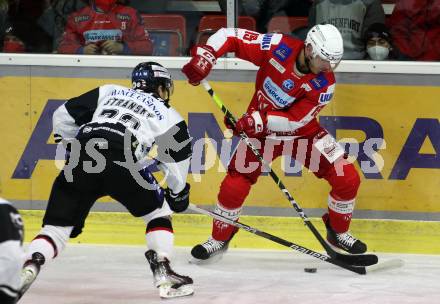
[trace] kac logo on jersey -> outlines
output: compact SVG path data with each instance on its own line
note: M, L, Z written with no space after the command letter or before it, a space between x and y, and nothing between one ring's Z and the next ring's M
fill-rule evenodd
M279 108L283 108L287 107L292 103L294 102L295 98L296 97L291 96L286 93L275 83L274 83L270 77L266 77L264 81L263 86L265 93L269 96L269 100L275 107Z
M269 33L271 34L264 34L264 35L261 42L261 50L269 50L271 45L271 42L273 34Z
M292 49L287 46L286 44L282 43L274 50L274 55L281 61L285 61L291 54L292 53Z
M318 90L324 87L328 84L328 81L323 74L319 74L317 77L311 80L310 81L310 82L315 89Z
M286 79L282 84L282 87L284 91L288 92L292 90L294 86L294 81L290 79Z

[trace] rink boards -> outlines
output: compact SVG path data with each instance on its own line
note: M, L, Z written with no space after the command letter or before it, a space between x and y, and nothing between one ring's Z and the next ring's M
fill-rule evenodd
M431 254L440 254L440 222L434 221L387 220L354 219L351 225L351 229L356 236L360 238L368 244L369 251L376 252ZM76 243L145 245L145 226L142 220L131 217L128 213L98 212L92 212L88 218L83 233L77 238L71 239L69 243ZM318 251L324 250L306 227L301 219L292 217L295 213L292 208L285 217L263 216L244 216L240 217L241 222L299 245ZM184 214L173 215L173 227L175 234L175 245L180 246L192 246L206 240L211 230L212 223L210 218L202 215ZM245 231L242 231L235 236L230 245L231 248L257 248L286 250L290 249ZM33 210L31 211L22 211L26 230L25 241L31 241L40 228L43 211ZM326 230L320 219L313 218L312 222L324 236Z
M384 237L377 241L377 251L440 252L433 244L414 249L399 243L391 250L386 234L414 228L422 238L440 233L437 223L426 220L440 220L440 138L439 77L435 75L369 74L337 73L338 83L334 99L320 114L319 121L342 142L357 142L361 145L351 145L352 149L363 151L357 159L352 158L361 175L362 183L357 200L355 217L365 219L354 222L353 229L358 225L357 233L381 233ZM2 98L0 127L2 146L0 150L0 195L12 201L21 209L43 209L48 198L53 179L60 172L54 162L56 146L51 139L51 114L65 100L106 83L129 85L130 68L68 68L15 66L1 69L0 92ZM215 203L220 182L224 176L229 154L222 153L228 145L232 147L237 143L223 133L222 115L202 88L188 85L178 70L172 69L176 89L171 103L186 119L198 153L194 157L189 178L192 188L191 199L194 204L209 205ZM247 199L245 214L268 216L263 224L260 217L250 217L250 221L270 227L286 227L278 232L289 237L291 221L301 225L298 219L285 219L281 216L295 216L295 212L268 176L262 176ZM325 207L329 186L306 170L301 170L288 158L275 161L273 167L303 208L312 216L319 217ZM254 71L214 71L211 84L218 94L236 116L244 112L253 92ZM95 205L97 211L118 211L123 209L108 198L103 198ZM189 239L192 234L198 235L197 228L185 223L194 219L178 216L175 225L186 225ZM251 236L236 245L247 247L264 242L263 247L272 245ZM93 242L107 239L98 233L84 238ZM90 225L99 231L108 225L99 221ZM116 217L125 215L109 213L102 217ZM298 237L308 238L308 231L303 231ZM189 245L183 234L182 245ZM379 221L384 219L407 220L403 221ZM411 220L427 221L422 224ZM368 145L373 148L365 152Z

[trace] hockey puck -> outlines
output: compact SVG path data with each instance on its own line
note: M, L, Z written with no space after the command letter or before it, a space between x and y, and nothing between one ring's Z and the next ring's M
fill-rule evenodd
M304 268L304 271L308 273L316 273L317 272L317 268Z

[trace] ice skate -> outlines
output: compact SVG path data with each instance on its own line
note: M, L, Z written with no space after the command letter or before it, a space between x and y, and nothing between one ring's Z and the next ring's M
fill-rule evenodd
M361 254L367 252L367 245L358 239L353 236L349 231L342 233L336 233L331 227L328 220L325 223L327 231L327 241L337 249L341 249L351 254Z
M213 263L219 261L227 250L229 246L230 241L232 237L226 241L220 241L216 240L209 236L208 240L201 244L195 245L191 251L192 258L189 263L199 264L208 263Z
M194 291L192 287L187 285L194 283L190 277L180 275L176 273L171 269L169 261L167 258L159 259L156 252L152 250L148 250L145 254L145 256L150 265L150 267L153 273L154 280L154 284L159 290L159 294L161 298L173 298L187 296L192 295Z
M45 264L45 257L41 254L42 253L36 252L32 254L32 258L30 260L26 261L23 267L21 275L21 287L18 295L18 299L20 299L23 295L30 287L37 277L40 271L41 265Z

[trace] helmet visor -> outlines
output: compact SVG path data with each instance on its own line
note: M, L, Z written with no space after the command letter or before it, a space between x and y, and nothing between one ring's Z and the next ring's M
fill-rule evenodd
M319 62L320 62L324 65L325 64L329 65L329 69L333 70L332 71L336 69L340 62L342 58L342 54L334 55L328 53L321 49L321 50L316 57L320 59Z
M311 59L310 64L314 68L311 70L315 72L314 73L324 72L328 72L332 71L337 67L338 63L333 63L328 60L324 59L319 56L316 56Z

